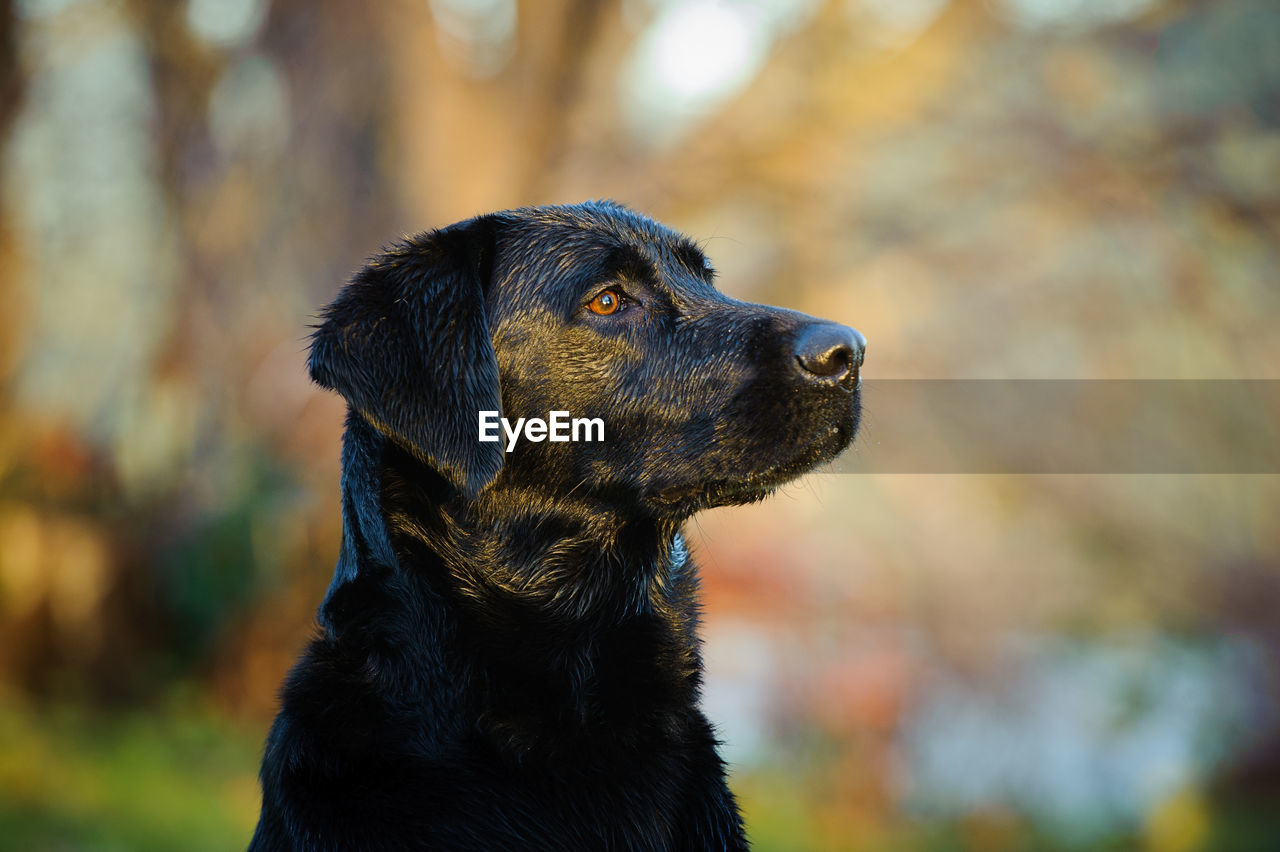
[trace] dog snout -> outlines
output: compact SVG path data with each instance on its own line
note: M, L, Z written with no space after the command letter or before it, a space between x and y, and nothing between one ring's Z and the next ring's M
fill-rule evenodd
M796 359L806 378L819 381L846 384L856 375L864 360L866 341L863 335L855 329L834 323L825 322L812 324L802 329L795 339L793 350Z

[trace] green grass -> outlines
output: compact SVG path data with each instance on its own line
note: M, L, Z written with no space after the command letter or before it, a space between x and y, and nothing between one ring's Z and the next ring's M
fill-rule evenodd
M27 852L158 852L244 849L251 835L260 803L256 775L265 723L238 728L190 692L151 708L112 713L80 705L38 706L0 696L0 849ZM1276 815L1260 801L1206 811L1201 840L1192 841L1176 819L1170 831L1096 839L1082 848L1012 813L1001 811L951 821L916 822L893 810L892 803L834 795L831 772L809 774L773 767L738 773L732 779L756 852L839 852L844 849L895 852L1014 852L1025 849L1062 850L1086 848L1099 852L1138 848L1167 852L1207 849L1242 852L1273 848ZM1167 833L1179 842L1161 842Z
M83 708L31 706L0 700L0 849L27 850L193 850L244 849L251 835L259 804L256 776L260 739L195 706L166 707L159 713L97 714Z

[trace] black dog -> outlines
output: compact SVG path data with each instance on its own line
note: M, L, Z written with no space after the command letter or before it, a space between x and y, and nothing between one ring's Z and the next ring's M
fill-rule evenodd
M344 539L333 582L319 612L319 634L288 677L262 765L263 806L251 850L474 850L745 849L747 843L710 724L698 708L701 662L696 632L698 579L680 534L682 521L702 508L752 501L847 447L857 430L863 338L851 329L794 312L731 300L712 288L713 272L694 243L612 202L491 214L407 240L361 270L326 310L311 347L310 375L350 402L342 459ZM545 420L553 410L604 422L604 440L538 441L532 429L519 441L479 441L481 412Z

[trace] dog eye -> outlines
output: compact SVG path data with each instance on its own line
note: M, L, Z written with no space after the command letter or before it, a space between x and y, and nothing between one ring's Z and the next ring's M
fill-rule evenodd
M598 315L607 316L618 312L622 307L624 299L620 292L612 289L606 289L595 296L587 306L590 311Z

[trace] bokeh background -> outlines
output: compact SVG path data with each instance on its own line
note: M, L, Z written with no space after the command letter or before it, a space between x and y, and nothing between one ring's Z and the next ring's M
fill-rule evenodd
M728 293L850 322L871 339L867 379L1280 379L1280 6L1261 0L324 0L0 0L0 848L208 850L244 847L258 813L256 767L280 680L305 641L339 549L338 450L344 404L307 383L306 326L350 272L392 238L496 208L610 196L704 240ZM1280 478L1274 475L1028 475L814 475L761 505L705 513L688 528L706 577L707 710L720 726L750 830L761 850L1277 849L1280 840ZM877 417L872 393L862 453L897 427Z

